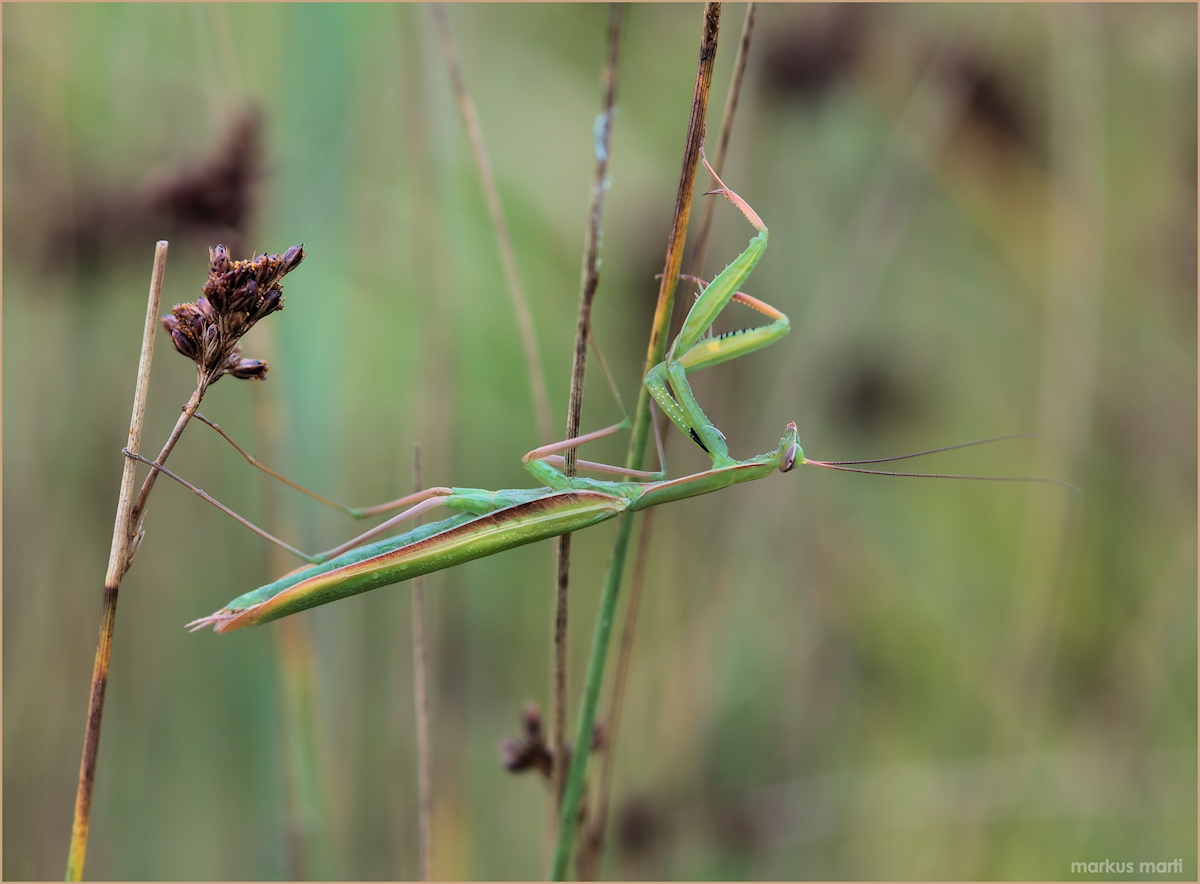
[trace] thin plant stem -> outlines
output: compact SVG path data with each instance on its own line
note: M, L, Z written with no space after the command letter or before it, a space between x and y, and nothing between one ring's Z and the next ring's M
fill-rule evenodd
M588 816L588 832L581 849L580 879L594 879L603 849L611 794L612 774L616 755L615 751L641 597L653 534L656 510L647 511L641 523L629 596L626 606L620 646L606 714L606 750L602 756L594 809ZM719 175L723 170L745 73L756 13L756 3L747 6L740 40L724 108L713 167ZM716 201L704 203L690 262L691 276L702 275ZM669 435L663 442L664 450L671 440Z
M747 5L736 58L723 112L717 146L712 165L719 176L723 171L746 69L755 21L757 4L752 2ZM689 265L691 276L703 276L703 266L706 255L715 209L719 200L709 199L704 202Z
M525 291L518 272L515 255L474 105L467 87L452 33L442 4L434 3L431 9L440 37L455 97L464 120L493 224L531 383L537 421L542 443L552 439L552 423L550 418L548 389L537 346L532 316Z
M98 644L95 659L66 874L68 881L81 881L86 852L99 737L110 659L116 607L120 582L127 571L135 550L134 536L130 529L137 463L125 457L109 560L104 585ZM158 313L168 249L166 240L156 243L127 447L134 452L139 451L144 422L155 333L159 323Z
M616 604L633 522L632 515L627 513L618 518L610 566L602 594L585 681L575 742L559 820L559 830L551 873L552 880L566 879L578 821L578 815ZM688 222L719 34L720 3L707 3L704 9L698 68L675 209L643 375L660 362L664 357ZM640 470L651 425L648 388L642 384L635 413L633 431L626 462L628 468Z
M143 483L130 514L130 522L132 526L134 553L140 542L144 512L148 497L160 472L158 468L163 465L188 424L197 411L205 393L209 382L200 370L196 388L182 410L181 414Z
M291 864L299 879L328 880L337 879L331 831L325 820L327 814L320 756L320 743L316 723L317 714L315 665L310 633L305 617L284 618L274 632L274 647L281 683L281 715L285 723L285 734L281 748L288 760L287 785L292 820L288 837Z
M307 618L295 617L283 619L273 631L272 643L279 689L277 709L286 816L287 874L294 880L319 880L334 877L330 827L322 824L322 767L316 709L315 662ZM273 461L280 450L280 421L275 397L266 386L255 384L250 389L255 432L266 458ZM264 523L275 533L284 533L281 512L276 500L277 485L269 479L276 477L291 485L291 481L268 469L262 476ZM293 562L282 548L273 544L269 550L270 573L281 574L293 568ZM257 347L265 355L273 351L274 330L263 326L258 332ZM218 429L240 451L240 446ZM206 420L197 412L197 419Z
M427 652L425 618L425 598L423 577L418 577L413 580L412 596L414 691L417 733L419 820L419 861L418 876L421 881L429 880L431 864L431 790L427 682ZM422 491L420 444L415 441L413 451L413 493ZM418 516L417 525L422 520Z
M587 832L581 847L579 862L579 880L595 880L602 852L610 801L614 754L631 657L633 639L644 581L656 509L649 509L641 522L637 550L612 687L605 721L607 725L605 751L601 759L598 786L594 809L588 816Z
M607 41L607 56L601 79L603 84L602 108L595 131L596 170L590 200L585 239L579 306L565 439L579 436L587 350L593 301L599 282L598 259L604 198L608 188L607 180L620 45L626 8L621 3L612 4ZM560 812L565 775L567 659L569 605L568 600L571 542L571 533L559 537L553 644L552 711L551 747L553 752L552 785L555 816ZM564 470L569 477L576 474L577 448L566 450Z

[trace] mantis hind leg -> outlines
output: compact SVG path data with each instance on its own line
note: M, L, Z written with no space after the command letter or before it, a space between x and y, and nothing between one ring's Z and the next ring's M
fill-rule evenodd
M329 507L340 511L350 517L359 520L406 507L427 499L431 492L435 494L449 494L449 488L429 489L369 507L348 507L324 497L292 480L258 460L248 452L215 422L197 412L194 417L211 428L230 444L251 465L313 499Z
M407 509L352 539L328 551L314 554L305 553L262 529L169 469L127 449L122 449L125 456L145 464L159 471L262 537L290 553L312 564L320 564L386 532L398 525L438 506L444 505L453 506L470 490L435 487L423 490L400 500L401 505L413 504Z

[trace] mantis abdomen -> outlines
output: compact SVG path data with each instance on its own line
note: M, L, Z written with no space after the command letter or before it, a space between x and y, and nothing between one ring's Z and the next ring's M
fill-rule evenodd
M457 516L424 526L404 535L354 550L323 564L305 568L232 601L226 608L192 625L198 628L212 624L218 633L269 621L302 610L554 536L574 532L614 517L630 505L626 498L593 491L563 491L472 517Z

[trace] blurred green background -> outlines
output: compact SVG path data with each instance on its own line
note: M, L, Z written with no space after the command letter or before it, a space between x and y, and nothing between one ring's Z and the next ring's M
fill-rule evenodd
M779 346L695 377L696 393L741 458L769 449L794 419L810 457L875 457L1003 433L1041 434L921 462L926 471L1056 475L1083 488L887 479L803 469L660 511L619 740L606 878L1072 878L1071 861L1184 861L1179 879L1197 876L1196 441L1196 7L1143 5L762 6L725 178L770 225L772 246L745 288L790 314L793 334ZM309 258L286 282L287 309L247 337L245 353L272 362L265 384L224 380L202 408L263 459L333 498L363 505L409 489L413 440L421 440L426 483L499 488L531 485L519 457L541 441L491 225L428 8L384 5L58 5L4 6L4 877L59 878L65 863L97 624L154 240L172 240L162 308L197 297L215 241L261 253L303 242ZM404 584L226 637L181 628L288 566L245 530L165 480L154 490L143 547L121 589L86 874L102 879L406 878L418 870L410 592ZM517 734L523 703L548 701L554 544L537 544L429 578L434 876L504 879L543 875L550 842L546 784L502 770L497 741ZM564 421L607 6L454 6L448 8L533 306L556 427ZM633 6L623 45L595 328L627 402L635 399L677 182L701 28L699 5ZM309 549L330 547L354 528L290 491L271 487L213 434L193 424L170 463L223 501ZM576 536L571 607L571 718L574 722L612 524ZM194 383L194 369L159 335L143 450L156 452ZM716 133L745 8L725 7L708 130ZM726 205L719 206L707 274L741 250L751 229ZM592 363L583 427L601 427L619 416ZM703 453L673 440L672 474L703 468ZM594 445L586 457L620 460L625 438Z

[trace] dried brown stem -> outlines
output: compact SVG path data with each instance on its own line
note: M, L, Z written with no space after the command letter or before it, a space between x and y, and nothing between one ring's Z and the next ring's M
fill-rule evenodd
M130 529L137 463L125 458L109 560L104 586L98 643L94 666L67 867L66 878L73 881L81 880L86 851L99 736L106 687L119 586L133 556L134 536ZM158 313L168 248L166 240L156 244L127 448L135 453L139 450L145 413L155 332L159 322Z
M600 129L595 147L597 160L586 229L578 316L565 438L572 439L579 435L588 339L590 335L591 309L599 281L598 258L604 198L608 186L607 175L620 48L625 9L623 4L612 4L607 41L607 57L602 74L603 92ZM552 713L551 744L555 761L552 778L555 816L559 813L565 774L567 659L568 602L571 535L567 534L559 538L553 646L554 650L551 709ZM566 450L564 470L568 476L575 476L577 449Z
M712 165L719 176L723 171L746 68L756 13L756 3L749 3L746 10L737 54L724 108L716 153ZM719 200L706 200L704 205L689 265L693 276L703 276L703 269L715 208Z
M132 416L125 463L102 606L100 634L96 657L67 872L68 881L82 876L100 726L119 585L134 558L143 535L142 521L148 496L164 462L199 406L207 388L226 373L244 379L262 379L268 370L265 362L244 357L237 341L261 319L282 308L283 298L279 280L303 260L303 246L294 246L283 255L263 256L248 262L234 262L223 245L210 250L210 272L201 297L194 303L178 304L161 320L176 350L197 364L197 386L134 501L135 460L147 461L139 455L152 350L168 244L160 240L156 250Z
M647 371L661 360L665 350L665 340L669 332L669 318L674 305L675 292L678 282L691 207L700 148L704 139L707 102L715 59L720 3L707 3L705 9L705 35L702 42L700 63L688 131L674 216L663 269L647 361ZM635 440L644 449L645 437L645 433L640 440ZM648 392L644 397L648 406Z
M414 679L414 695L417 731L419 817L419 831L420 845L418 878L423 881L429 879L431 859L431 788L429 742L427 679L427 652L425 622L425 598L423 577L413 579L412 600ZM422 491L420 444L416 441L413 452L413 493ZM417 525L422 520L418 516Z
M439 33L455 96L469 136L485 196L496 232L498 246L509 290L531 384L541 442L548 442L553 435L546 381L537 346L532 317L525 291L519 276L514 252L474 105L467 88L458 54L444 9L441 4L433 4L431 8Z

